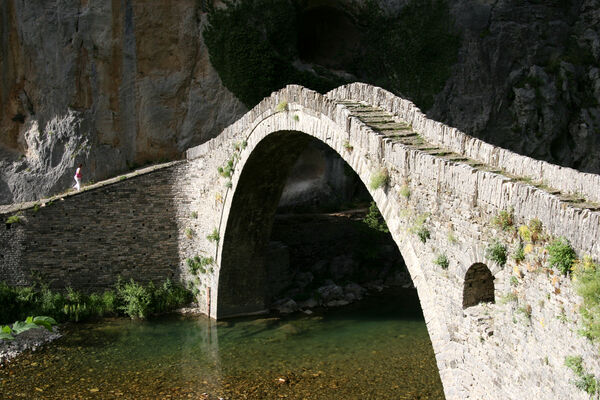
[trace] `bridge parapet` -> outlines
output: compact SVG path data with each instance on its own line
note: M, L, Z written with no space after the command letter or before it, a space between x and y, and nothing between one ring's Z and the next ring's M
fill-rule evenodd
M353 83L335 89L327 93L326 97L336 100L351 99L368 103L381 108L403 119L425 138L432 143L443 146L452 151L483 163L500 169L506 173L523 178L528 178L534 183L547 186L572 195L582 196L595 203L600 203L600 175L581 172L571 168L563 167L543 161L520 155L509 150L490 144L466 134L455 128L429 118L413 103L379 87L361 83Z

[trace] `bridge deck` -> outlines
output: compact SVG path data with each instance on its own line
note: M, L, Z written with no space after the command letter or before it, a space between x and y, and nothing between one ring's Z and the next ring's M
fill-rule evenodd
M516 176L496 167L488 165L429 142L411 128L413 127L391 113L380 108L364 103L353 101L337 101L349 109L352 115L378 133L387 137L395 143L399 143L417 151L421 151L434 156L441 157L453 162L466 164L476 169L502 175L513 181L528 184L557 196L564 202L575 207L592 211L600 211L600 204L587 200L584 196L565 193L549 186L543 182L538 182L526 177Z

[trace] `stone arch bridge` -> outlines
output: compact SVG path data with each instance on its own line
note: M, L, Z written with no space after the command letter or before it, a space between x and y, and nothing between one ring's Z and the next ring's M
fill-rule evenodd
M356 83L338 88L324 95L293 84L271 95L215 138L186 152L186 160L151 167L87 187L84 191L35 202L0 208L5 217L19 213L21 220L0 229L0 280L25 285L37 273L56 286L99 287L111 285L118 275L144 280L173 275L194 283L201 310L213 318L260 312L266 308L264 258L274 214L289 171L308 140L320 140L339 154L368 187L404 259L419 296L447 399L588 398L568 381L575 377L563 364L567 355L582 355L588 370L600 373L596 350L586 339L574 333L582 320L577 310L581 299L575 294L570 281L548 266L543 240L526 246L525 260L518 263L509 256L506 266L488 258L488 249L494 242L512 251L520 240L514 229L503 230L491 221L503 212L512 217L515 225L526 224L535 217L542 223L545 237L565 236L580 255L600 256L600 177L524 157L486 143L426 117L411 103L377 87ZM192 276L186 267L186 260L197 256L209 262L203 272ZM434 262L441 255L449 261L446 269Z

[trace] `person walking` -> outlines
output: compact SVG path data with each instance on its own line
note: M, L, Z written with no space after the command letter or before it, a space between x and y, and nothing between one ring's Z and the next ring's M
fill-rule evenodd
M75 173L75 174L74 178L76 183L75 182L74 188L78 191L80 191L81 187L81 180L82 176L81 172L82 164L79 164L79 165Z

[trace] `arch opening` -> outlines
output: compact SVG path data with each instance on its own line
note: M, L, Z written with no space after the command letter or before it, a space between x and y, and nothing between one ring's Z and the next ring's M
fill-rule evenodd
M233 196L222 243L216 318L277 310L282 312L281 303L293 303L291 311L320 306L344 305L362 299L369 291L392 287L402 287L412 293L418 306L418 298L408 270L397 246L363 182L338 154L325 144L304 133L287 131L270 134L257 145L245 163Z
M494 278L488 267L482 263L474 263L467 271L465 275L463 294L463 309L471 307L484 302L491 303L495 303L494 290Z

